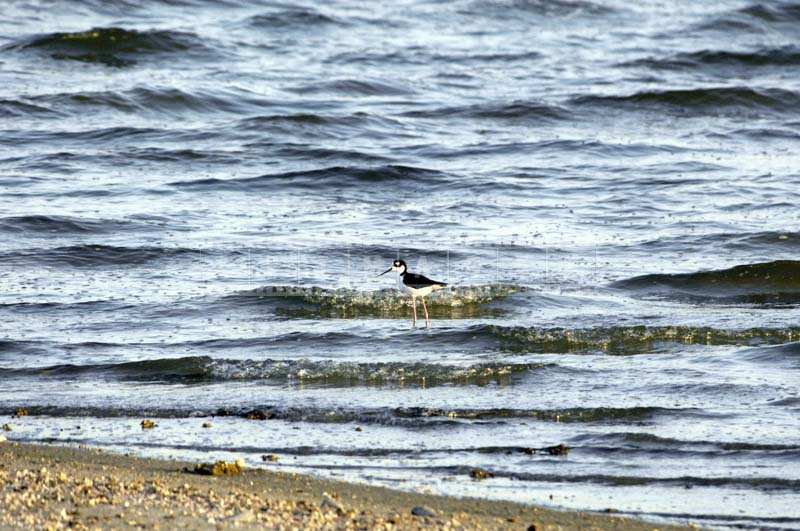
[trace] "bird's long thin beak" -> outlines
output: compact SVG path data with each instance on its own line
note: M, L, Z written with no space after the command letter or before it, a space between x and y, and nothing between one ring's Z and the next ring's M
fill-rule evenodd
M389 268L389 269L378 275L376 276L381 276L387 273L392 271L392 268Z

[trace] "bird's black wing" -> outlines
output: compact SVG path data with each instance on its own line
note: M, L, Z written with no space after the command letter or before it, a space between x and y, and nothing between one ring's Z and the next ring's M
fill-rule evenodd
M406 273L403 277L403 284L409 287L417 289L435 285L444 286L448 285L446 283L432 280L422 275L410 273Z

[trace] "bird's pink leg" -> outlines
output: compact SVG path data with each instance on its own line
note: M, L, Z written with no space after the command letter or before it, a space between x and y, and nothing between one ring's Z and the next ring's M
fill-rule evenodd
M413 296L412 298L412 302L413 316L412 327L416 326L417 317L416 308L416 300Z
M423 296L423 298L421 298L425 314L426 324L426 328L430 326L430 321L425 301Z

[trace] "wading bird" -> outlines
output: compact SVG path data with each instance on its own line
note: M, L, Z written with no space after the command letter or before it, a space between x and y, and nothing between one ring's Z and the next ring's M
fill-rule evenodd
M399 272L404 286L410 292L412 299L413 316L412 327L416 326L417 317L416 308L416 298L418 297L422 300L423 308L425 313L426 327L430 327L430 321L424 297L435 291L442 289L447 285L446 283L432 280L422 275L408 272L406 263L402 260L395 260L390 268L378 276L394 271Z

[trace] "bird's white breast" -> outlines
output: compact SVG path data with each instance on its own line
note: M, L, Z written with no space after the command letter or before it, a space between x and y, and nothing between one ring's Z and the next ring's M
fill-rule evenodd
M416 288L405 286L405 288L412 296L417 297L423 297L428 295L434 291L442 287L438 285L433 285L420 288Z

